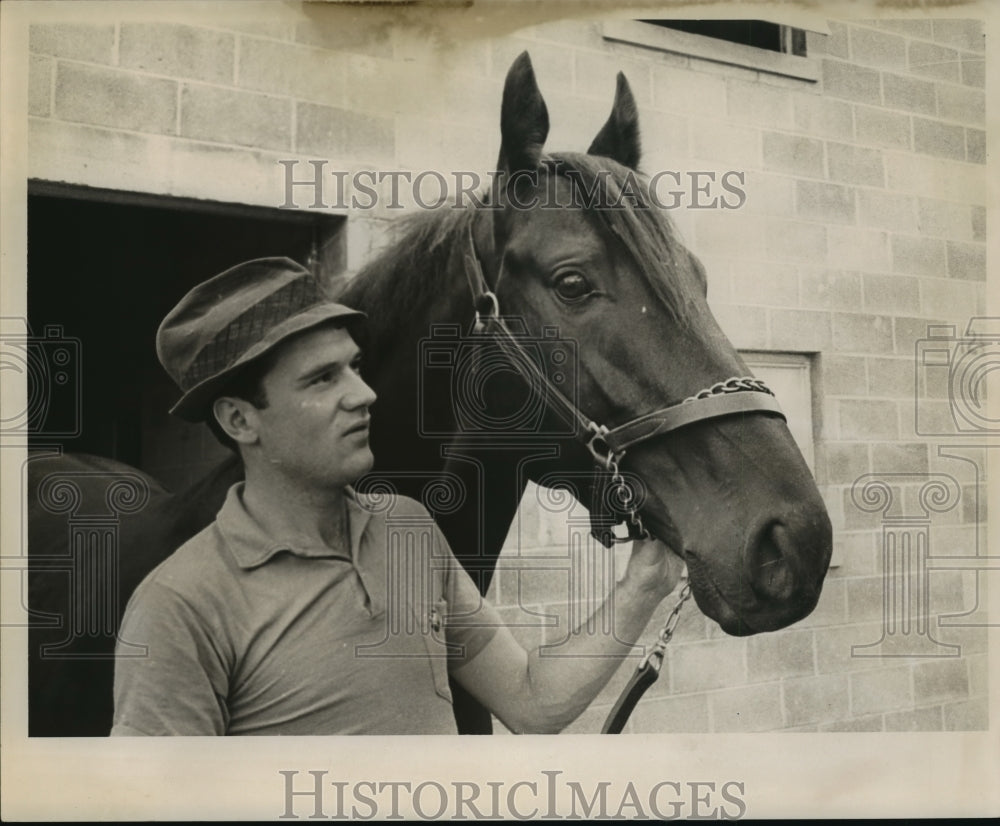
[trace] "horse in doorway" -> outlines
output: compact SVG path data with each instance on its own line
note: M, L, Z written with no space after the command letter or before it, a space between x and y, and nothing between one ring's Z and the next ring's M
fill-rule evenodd
M585 153L544 153L549 116L526 53L510 67L501 104L501 150L493 187L482 199L461 209L440 209L412 218L397 241L343 286L335 298L368 313L363 374L380 397L372 409L371 439L377 465L359 487L381 480L427 504L460 559L484 594L527 482L568 486L591 509L595 533L605 544L615 540L608 526L624 521L632 537L652 533L685 559L697 606L731 635L778 630L806 616L817 604L832 549L831 525L818 490L777 406L719 328L706 302L706 273L650 198L637 168L641 154L636 106L624 76L620 76L612 113ZM104 634L104 655L80 659L40 656L67 634L39 621L31 629L31 734L102 734L110 729L113 634ZM237 463L228 463L190 490L173 497L145 478L146 504L117 522L120 569L108 615L119 615L139 579L213 517L229 484L240 476ZM45 570L66 535L54 530L48 478L80 470L79 460L68 456L29 461L29 555L34 558L29 605L41 617L70 616L67 591L88 597ZM489 716L469 698L455 692L456 715L462 732L489 732ZM450 481L463 495L440 502L427 492L436 480Z

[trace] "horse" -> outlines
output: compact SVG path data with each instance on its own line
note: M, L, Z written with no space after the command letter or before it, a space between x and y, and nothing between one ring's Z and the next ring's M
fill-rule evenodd
M706 272L644 189L637 108L626 78L619 72L612 112L586 152L544 153L549 115L526 52L515 60L506 77L500 111L501 148L492 189L476 201L411 217L396 241L335 292L336 299L368 313L362 374L379 396L372 408L371 441L376 466L357 487L388 480L397 492L423 499L461 562L484 594L527 483L566 487L591 508L595 536L605 545L617 541L608 524L625 523L630 538L653 535L684 559L696 605L731 636L779 630L810 614L818 601L831 554L832 530L823 499L776 405L719 328L707 303ZM140 577L212 518L240 467L231 460L186 492L172 497L147 479L148 502L116 523L122 566L115 597L119 613ZM112 634L105 634L105 659L47 659L38 654L44 642L59 633L39 624L31 639L31 734L107 734L111 714ZM72 471L80 460L65 456L29 462L30 556L51 557L59 540L38 526L52 523L51 510L35 503L48 474ZM50 617L68 611L66 599L40 566L34 570L31 607ZM454 710L462 733L489 733L490 715L457 689ZM434 496L444 481L452 494Z

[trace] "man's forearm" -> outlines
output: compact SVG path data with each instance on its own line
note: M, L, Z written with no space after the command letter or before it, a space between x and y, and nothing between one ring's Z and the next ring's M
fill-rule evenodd
M536 649L529 653L528 658L524 730L536 732L560 731L587 708L632 650L662 598L660 592L635 584L626 577L617 584L599 609L560 645L557 654Z

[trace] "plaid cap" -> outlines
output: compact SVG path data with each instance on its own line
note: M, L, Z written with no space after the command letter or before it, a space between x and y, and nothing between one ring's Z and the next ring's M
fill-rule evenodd
M209 407L236 370L259 358L290 336L337 318L348 325L365 318L365 314L329 300L321 292L312 273L287 257L253 259L233 267L193 288L164 319L157 332L156 347L159 361L184 394L169 412L189 421L203 421L209 414Z

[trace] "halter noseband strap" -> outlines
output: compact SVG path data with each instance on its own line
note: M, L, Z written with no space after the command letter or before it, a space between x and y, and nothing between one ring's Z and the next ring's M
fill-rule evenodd
M767 413L785 417L771 390L760 380L750 377L734 377L718 383L680 402L640 416L624 424L610 429L589 419L555 386L508 327L500 313L498 298L487 283L477 256L470 222L467 226L467 247L464 253L465 270L475 309L475 332L491 334L514 366L531 385L543 388L549 405L574 426L576 438L586 445L594 457L597 468L591 508L592 533L603 545L649 537L638 514L635 492L619 470L619 464L626 450L635 445L699 421L740 413ZM623 522L628 525L629 536L618 538L610 528ZM615 495L606 496L609 483Z

